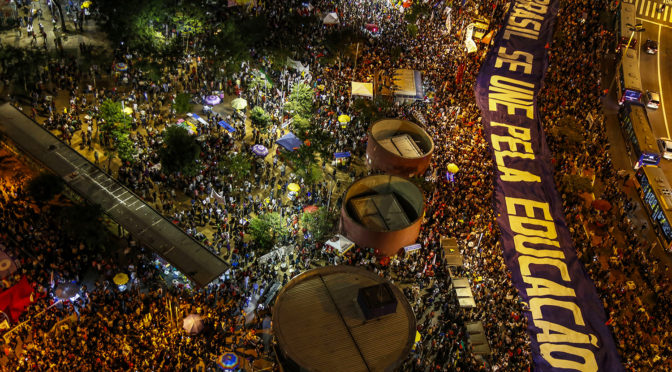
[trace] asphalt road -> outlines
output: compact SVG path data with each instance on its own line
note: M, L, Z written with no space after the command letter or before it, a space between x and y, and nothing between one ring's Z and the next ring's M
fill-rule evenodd
M657 138L672 138L672 64L672 24L650 19L652 14L650 10L648 18L638 17L637 21L642 23L645 30L637 35L638 40L640 73L643 90L657 92L661 95L661 106L656 110L646 108L654 133ZM647 39L658 41L658 54L652 55L645 53L643 46ZM664 170L668 180L672 180L672 160L662 159L660 167ZM640 7L646 10L646 6Z

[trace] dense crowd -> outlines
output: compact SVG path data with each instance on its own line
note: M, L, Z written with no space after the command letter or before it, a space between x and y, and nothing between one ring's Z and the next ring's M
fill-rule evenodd
M239 72L223 80L203 64L195 68L191 58L164 61L165 70L156 82L133 65L143 56L119 47L108 70L114 81L109 89L91 89L91 80L103 78L100 70L82 70L74 57L50 62L24 111L89 156L215 252L241 263L226 276L200 291L166 285L151 255L141 249L126 251L126 265L76 241L59 237L57 223L48 206L39 213L20 185L3 190L1 230L8 254L21 260L21 269L3 285L9 286L25 274L36 284L40 299L23 316L30 324L13 333L5 352L15 370L62 370L78 364L84 370L187 370L201 364L214 369L214 358L226 350L247 350L246 358L263 358L272 354L268 339L254 336L254 331L266 327L267 311L258 304L274 282L284 283L300 271L321 264L363 265L400 285L414 309L422 339L403 366L402 370L529 370L531 361L524 311L504 265L492 205L492 162L473 95L474 81L486 49L484 44L477 53L465 54L460 36L445 31L445 3L432 1L430 14L419 19L417 37L409 37L401 12L384 1L350 2L316 1L311 9L298 8L302 13L315 14L337 10L341 24L360 29L374 22L381 30L357 50L357 63L329 64L322 59L328 27L311 20L290 39L282 31L288 15L297 10L291 2L272 2L251 10L266 13L274 29L273 42L300 43L306 47L294 59L309 67L309 72L267 69L270 78L286 89L303 81L315 89L316 120L333 140L328 152L349 151L356 158L363 154L368 123L356 111L348 91L351 81L370 81L376 72L407 68L423 71L425 88L432 96L413 104L384 107L384 116L414 120L421 111L437 149L426 178L434 185L427 198L426 217L419 239L422 249L381 265L367 248L355 248L342 256L323 251L320 244L304 237L296 221L304 205L327 205L332 187L366 173L362 168L338 170L323 160L322 169L334 169L313 185L305 183L276 155L275 140L284 133L286 94L277 89L266 90L252 84L256 71L269 66L261 56L243 65ZM601 196L615 206L611 214L587 208L573 195L563 195L566 216L579 254L601 295L625 365L631 370L661 370L670 365L669 316L664 310L670 299L670 278L650 256L651 245L640 237L638 226L627 216L633 202L625 195L604 146L607 132L600 111L600 61L610 44L597 17L607 1L563 1L540 108L554 157L558 185L563 186L562 176L592 169L604 188ZM164 129L179 118L170 106L178 93L186 91L197 97L209 96L217 85L227 99L238 96L262 105L275 121L267 133L246 126L246 115L214 110L203 115L207 124L198 124L203 171L193 176L162 173L158 153ZM139 152L134 162L122 164L114 173L98 149L112 147L114 142L99 130L99 106L108 97L133 107L133 142ZM281 213L289 231L280 245L295 247L289 255L261 263L244 234L251 217L272 211ZM256 162L248 180L235 183L233 174L218 166L229 153L246 152L257 142L272 150L263 162ZM495 30L506 8L503 1L485 1L477 5L453 3L452 22L454 30L470 22L476 14L489 14ZM553 127L567 115L583 125L585 139L577 151L567 152ZM77 299L55 303L51 291L62 283L81 283L85 273L93 271L98 279L92 288L81 287ZM471 352L465 322L481 320L493 354L478 356ZM439 241L444 236L456 237L465 259L464 267L446 270ZM475 309L462 309L450 285L451 275L469 278L477 305ZM168 325L191 313L203 314L206 328L195 338ZM652 307L635 300L644 289L628 290L624 282L636 274L655 297ZM583 227L605 220L610 234L596 248ZM600 249L613 247L619 240L618 260L605 264L597 258ZM114 274L126 271L132 279L126 292L111 283ZM303 189L296 199L285 198L288 183L297 181ZM442 178L448 164L457 164L460 170L452 182ZM349 126L343 128L336 119L343 112L354 117ZM228 121L237 131L230 136L217 122ZM53 330L64 321L71 325L71 331ZM247 10L234 8L229 16L242 17ZM19 343L36 345L13 354ZM117 71L118 61L131 65L127 71ZM193 41L193 54L203 47L197 39ZM593 123L584 118L588 112L596 114ZM191 202L179 202L182 195Z

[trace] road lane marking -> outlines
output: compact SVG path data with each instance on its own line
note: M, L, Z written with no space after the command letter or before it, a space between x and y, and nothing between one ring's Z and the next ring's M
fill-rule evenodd
M638 13L642 14L641 13L643 12L644 6L646 3L646 1L642 1L640 5L640 7Z
M670 132L667 120L667 117L664 108L663 94L662 85L661 73L660 62L660 51L657 54L657 69L658 77L659 91L660 105L659 109L661 109L667 134L667 138L670 138ZM659 27L658 31L658 35L657 42L660 47L660 39L661 35L662 25L658 25Z
M647 2L646 5L646 9L644 13L643 14L643 15L648 17L648 15L651 3L649 2Z
M647 22L652 24L667 28L672 28L672 25L664 24L659 23L652 20L639 17L636 18L636 19L643 22ZM672 12L671 15L672 17Z

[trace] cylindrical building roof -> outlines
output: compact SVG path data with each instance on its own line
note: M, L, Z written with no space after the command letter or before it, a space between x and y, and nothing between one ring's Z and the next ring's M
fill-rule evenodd
M305 272L291 280L279 293L273 309L273 329L283 358L289 361L289 370L314 371L391 371L407 358L415 339L416 321L411 307L403 294L395 285L367 270L350 266L342 265L315 269ZM366 316L361 304L369 302L361 296L372 288L375 292L380 287L388 288L378 292L388 296L386 315ZM394 302L394 310L389 312L390 302ZM370 296L369 301L377 301Z
M403 247L414 243L417 238L424 213L424 196L421 190L413 183L406 179L397 176L385 175L374 175L357 180L346 190L341 211L340 227L341 233L361 247L374 248L378 255L394 255Z
M367 157L367 163L373 169L380 170L388 173L405 177L410 177L423 174L429 165L434 148L434 143L425 130L415 123L406 120L396 119L383 119L374 123L368 130Z

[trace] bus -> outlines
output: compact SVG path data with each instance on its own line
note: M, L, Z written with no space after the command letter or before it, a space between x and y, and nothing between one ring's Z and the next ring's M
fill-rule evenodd
M642 92L643 92L639 69L637 62L637 51L635 50L629 49L623 57L618 73L617 86L618 103L621 105L625 102L632 102L640 104L642 103Z
M636 176L639 186L638 188L640 196L654 225L657 234L663 242L665 251L672 253L672 228L670 224L672 220L672 189L666 178L662 169L658 167L642 167L637 171Z
M644 107L639 105L626 104L620 110L618 115L620 124L624 137L637 158L634 168L637 169L643 166L656 166L660 163L661 153L655 138Z
M628 49L635 49L637 42L636 38L632 38L632 31L629 29L636 24L636 7L634 3L629 3L621 2L619 11L620 13L617 18L618 22L618 43L616 51L619 52L625 47L629 40L631 40Z

